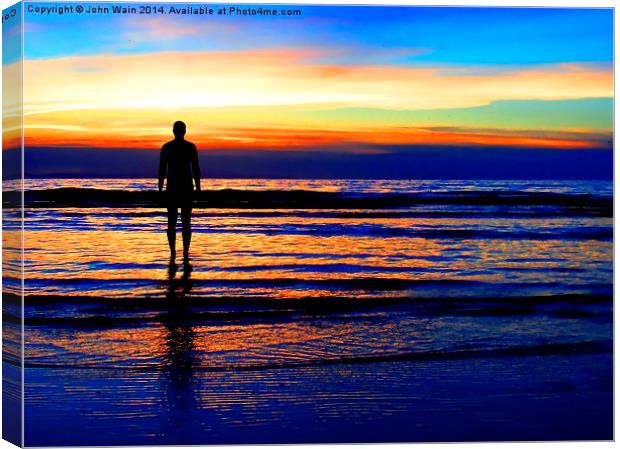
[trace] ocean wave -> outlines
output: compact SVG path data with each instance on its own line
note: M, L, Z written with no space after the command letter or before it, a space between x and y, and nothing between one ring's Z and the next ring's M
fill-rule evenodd
M157 324L164 324L171 321L182 322L186 325L226 325L232 323L245 325L257 323L300 323L316 319L319 315L333 322L347 323L384 318L387 313L398 310L400 318L405 314L419 318L464 316L475 317L517 317L531 315L542 315L570 319L587 319L611 322L612 316L611 308L600 308L597 304L553 303L545 302L538 304L530 301L518 303L511 301L502 303L464 302L438 303L427 302L417 303L401 299L389 303L376 301L372 302L364 301L356 303L346 302L335 305L322 302L313 303L309 301L289 305L242 307L238 305L236 310L202 310L194 305L187 305L180 307L169 304L165 307L147 306L129 308L115 307L105 311L100 308L85 308L68 315L47 315L29 312L24 319L25 325L32 326L64 327L74 329L115 328L119 326ZM6 312L3 317L6 322L21 325L21 319L17 316Z
M400 193L396 194L329 192L302 190L241 190L226 189L203 191L195 195L195 208L230 208L245 209L249 208L292 209L383 209L435 205L510 206L553 206L569 210L576 214L583 213L604 216L611 216L613 212L613 201L611 197L588 194L571 194L544 192L514 191L480 192L458 191L439 193ZM162 207L162 196L156 191L136 191L77 188L57 188L24 191L25 208L74 207L91 208L100 207L158 208ZM9 209L22 196L20 191L8 191L4 193L3 205Z
M164 323L173 318L186 323L215 325L219 323L281 322L290 321L299 322L320 316L339 321L381 319L390 313L420 317L470 316L503 317L539 314L565 318L611 319L612 298L610 294L563 294L565 295L498 297L440 297L416 298L404 295L388 298L379 296L362 298L326 298L306 297L282 300L256 297L208 297L194 296L181 299L163 296L134 298L74 297L63 295L30 295L25 298L25 324L36 326L68 326L72 328L91 328L153 323ZM21 324L21 310L10 306L19 304L17 298L6 297L3 313L5 322ZM50 312L51 305L55 311Z
M375 354L320 358L306 361L292 361L253 363L234 362L221 365L210 365L203 363L197 363L190 366L181 365L172 367L165 364L121 364L94 362L75 362L71 363L53 362L39 362L26 359L23 365L26 368L49 368L96 369L140 371L194 370L203 371L233 371L279 369L332 365L344 365L389 362L445 360L462 359L476 359L494 357L507 357L559 355L594 354L607 354L613 352L613 342L609 340L586 341L565 343L547 343L528 345L517 345L498 348L487 348L417 351L406 351L384 354ZM11 357L4 356L3 362L20 366L21 362Z

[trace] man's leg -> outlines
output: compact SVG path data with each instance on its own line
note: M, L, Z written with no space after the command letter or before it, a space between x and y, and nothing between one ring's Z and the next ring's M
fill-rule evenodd
M174 263L176 256L176 227L178 216L178 208L174 207L167 207L168 215L168 223L167 234L170 251L170 261Z
M189 251L191 240L191 220L192 206L186 207L181 208L182 231L183 245L183 249L184 261L187 262L189 261Z

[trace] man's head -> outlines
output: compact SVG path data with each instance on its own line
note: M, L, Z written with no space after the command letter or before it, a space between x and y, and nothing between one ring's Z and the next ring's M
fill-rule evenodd
M186 133L186 126L184 122L180 121L176 121L173 125L173 133L176 139L182 139Z

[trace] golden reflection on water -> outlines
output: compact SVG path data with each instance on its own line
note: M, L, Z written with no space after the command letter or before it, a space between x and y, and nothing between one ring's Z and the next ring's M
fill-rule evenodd
M2 234L2 262L3 292L16 294L20 293L21 280L23 276L22 257L22 230L11 230L4 228Z
M124 314L141 313L143 320L139 326L125 326L121 320L115 325L78 327L69 326L57 328L29 326L26 335L26 358L29 364L49 363L72 366L120 366L129 363L133 366L167 368L183 377L188 375L186 371L200 366L214 368L221 367L262 365L272 363L293 363L377 354L397 353L418 344L427 344L434 339L427 320L408 319L399 323L389 320L385 313L378 311L363 315L359 319L347 320L346 314L337 319L322 319L320 315L301 315L292 320L273 322L239 322L236 318L211 320L207 317L198 319L191 309L192 301L186 296L192 291L191 271L177 272L173 270L167 278L168 292L163 312L156 313L125 310ZM186 377L184 384L191 383Z
M285 299L301 297L412 295L412 291L370 288L359 282L354 286L345 282L367 279L422 281L458 280L487 282L581 284L611 282L612 243L607 240L553 238L556 232L578 232L583 228L602 230L613 228L611 218L581 217L524 218L520 217L446 217L392 216L385 211L359 210L355 211L200 209L195 211L191 255L196 271L192 274L193 296L268 296ZM26 293L31 294L58 294L114 297L164 295L168 285L162 277L168 257L164 214L159 210L101 208L89 209L29 209L25 238ZM544 239L503 238L501 233L546 232ZM468 238L470 232L496 232L498 237Z
M191 323L191 314L170 304L170 309L161 319L161 324L135 328L65 329L56 331L48 329L31 328L27 333L27 345L26 358L29 363L59 363L78 366L110 366L121 365L129 361L133 365L185 369L199 366L224 367L231 365L263 365L267 363L290 363L364 355L396 353L413 345L428 343L432 337L427 331L423 334L418 331L417 326L401 327L395 322L386 322L379 319L349 322L308 321L266 324L261 323L200 325Z
M308 280L337 279L353 279L361 276L377 278L442 279L448 271L453 279L496 279L495 273L484 273L484 270L512 268L590 267L596 262L611 261L612 244L605 241L512 240L492 239L469 240L465 239L384 238L344 235L340 236L222 233L194 233L191 252L196 271L192 278L199 280L303 279ZM139 231L128 232L92 230L84 231L28 230L26 237L26 270L30 278L54 280L73 279L128 280L132 279L159 280L168 255L165 234L161 232Z

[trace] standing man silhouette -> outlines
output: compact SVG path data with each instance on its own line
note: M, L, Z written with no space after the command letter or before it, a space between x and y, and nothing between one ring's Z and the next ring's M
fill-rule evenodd
M170 268L176 268L176 230L179 207L181 210L184 267L191 270L189 259L189 249L191 241L191 217L195 184L196 192L201 192L201 177L197 150L194 144L185 140L186 126L183 121L176 121L173 125L174 140L168 142L163 145L160 156L158 189L161 195L163 188L164 180L167 176L167 181L164 201L166 205L168 218L167 236L170 249Z

